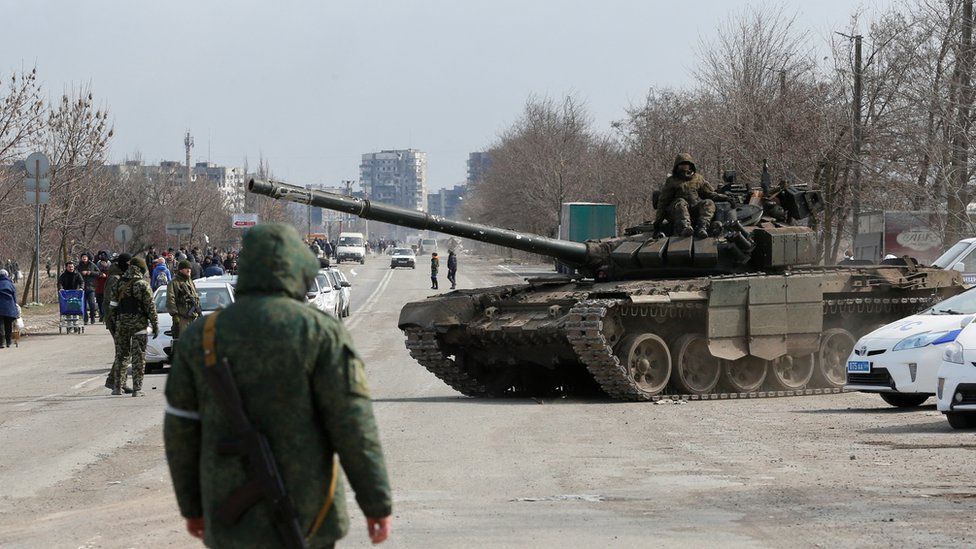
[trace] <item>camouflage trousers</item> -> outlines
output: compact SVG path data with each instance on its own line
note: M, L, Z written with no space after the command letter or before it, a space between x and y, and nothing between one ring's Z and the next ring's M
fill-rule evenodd
M110 377L114 384L114 388L121 390L124 385L128 374L127 369L128 364L131 358L133 385L133 390L141 390L145 367L145 356L147 341L147 334L145 333L147 322L144 318L125 315L117 319L115 330L115 359Z
M688 202L682 198L677 198L668 209L668 218L674 226L679 226L683 225L692 226L703 226L707 227L715 215L716 207L713 201L709 199L702 199L693 206L689 206Z

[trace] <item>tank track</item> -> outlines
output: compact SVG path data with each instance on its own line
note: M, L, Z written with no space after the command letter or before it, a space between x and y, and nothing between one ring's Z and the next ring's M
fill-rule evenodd
M411 327L404 330L407 336L406 346L411 356L420 364L442 381L457 391L467 396L477 397L482 396L490 396L489 390L475 378L460 368L454 361L445 355L438 344L436 332L423 330L416 327Z
M569 319L564 325L565 335L584 365L606 394L613 399L635 401L685 400L709 400L742 399L833 394L844 392L841 388L817 388L797 390L741 392L725 392L705 394L665 394L649 395L639 389L628 374L626 367L613 352L603 333L603 320L610 311L620 303L615 300L581 300L569 311Z

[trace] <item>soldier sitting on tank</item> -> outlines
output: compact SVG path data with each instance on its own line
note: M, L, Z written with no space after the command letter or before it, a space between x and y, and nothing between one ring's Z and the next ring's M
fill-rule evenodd
M706 238L710 230L713 235L718 233L721 228L717 226L710 226L716 211L715 201L735 203L731 197L715 191L711 184L699 174L690 153L679 153L676 158L671 174L667 179L658 199L655 222L655 226L660 227L666 219L672 224L674 236Z

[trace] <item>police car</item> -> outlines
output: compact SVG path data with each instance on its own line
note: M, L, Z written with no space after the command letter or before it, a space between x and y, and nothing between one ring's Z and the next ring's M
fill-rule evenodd
M947 345L943 354L943 359L937 374L937 386L936 393L938 410L944 413L950 425L956 429L969 429L976 428L976 324L971 324L964 328L955 341Z
M970 290L947 299L920 313L883 326L862 337L856 344L847 361L847 382L844 389L877 393L888 404L898 407L917 407L936 394L938 372L947 346L954 342L961 332L976 316L976 293Z

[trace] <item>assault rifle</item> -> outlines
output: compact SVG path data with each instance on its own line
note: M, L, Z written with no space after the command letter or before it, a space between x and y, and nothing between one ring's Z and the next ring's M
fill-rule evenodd
M232 525L238 522L242 514L262 499L267 500L271 507L275 526L284 541L283 546L292 549L307 547L298 516L288 495L278 469L269 443L266 436L254 429L245 412L228 360L224 358L214 366L206 368L209 383L223 412L229 417L237 434L235 439L218 444L218 453L224 455L232 454L241 455L247 462L249 481L234 491L231 495L217 510L216 520L225 525Z

